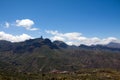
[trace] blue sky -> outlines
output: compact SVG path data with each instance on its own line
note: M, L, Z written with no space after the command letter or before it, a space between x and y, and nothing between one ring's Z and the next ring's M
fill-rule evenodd
M80 37L80 36L91 39L96 37L102 40L107 38L112 37L119 39L120 39L120 0L0 0L0 32L4 32L5 34L9 34L13 36L19 35L17 36L19 36L22 34L26 34L30 36L35 38L40 36L43 35L44 37L48 37L54 40L53 38L56 36L58 37L67 38L64 36L60 36L56 34L57 35L50 33L57 31L57 33L60 33L64 35L67 33L73 33L75 32L81 34L76 37ZM28 30L28 28L26 29L25 25L20 25L18 26L16 21L18 20L20 21L25 19L28 19L34 22L34 24L31 24L29 27L31 26L31 29L34 28L38 29L36 30ZM10 26L6 28L6 23L10 24L8 25Z

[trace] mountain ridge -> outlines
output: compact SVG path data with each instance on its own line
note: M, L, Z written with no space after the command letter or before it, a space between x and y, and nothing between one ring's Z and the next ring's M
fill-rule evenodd
M47 39L39 38L35 38L37 39L33 39L27 40L23 42L12 43L7 41L0 41L0 60L2 64L0 66L2 69L6 69L9 70L9 68L6 68L5 65L9 66L7 67L15 68L16 71L21 72L36 72L34 73L41 72L48 72L55 69L60 70L71 71L75 71L80 69L81 68L110 68L120 70L120 58L119 60L120 54L120 49L116 48L110 48L106 46L100 45L89 46L83 45L76 47L78 46L70 46L65 43L61 41L56 41L52 42L50 39L46 38Z
M69 45L62 41L56 40L52 42L50 39L46 38L44 40L42 36L40 38L30 39L21 42L11 42L6 40L0 40L0 47L1 45L5 45L5 44L17 44L18 43L19 44L19 43L25 43L25 42L27 43L27 42L35 42L35 41L40 43L41 41L45 41L49 43L52 43L60 47L65 47L66 48L70 46L75 46L75 45ZM78 47L85 45L84 46L87 46L87 47L96 47L97 46L109 47L109 48L120 48L120 43L117 43L117 42L110 42L108 44L102 45L102 44L90 45L89 46L84 44L81 44ZM76 47L77 47L77 46Z

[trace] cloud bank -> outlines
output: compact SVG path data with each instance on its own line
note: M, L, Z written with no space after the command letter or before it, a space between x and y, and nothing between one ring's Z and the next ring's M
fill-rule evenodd
M30 39L34 38L26 34L19 35L13 36L15 35L8 34L2 31L0 33L0 40L4 40L12 42L19 42L24 41Z
M31 27L34 25L34 21L33 21L29 19L23 19L21 20L16 20L16 26L23 27L28 30L34 31L32 30L39 30L36 28Z
M103 39L101 39L97 37L88 38L82 35L82 33L75 32L67 33L61 33L57 31L50 30L46 30L46 33L53 35L49 38L54 41L54 40L58 40L66 42L68 45L77 45L77 46L81 44L90 45L103 44L101 45L107 44L111 42L120 42L120 40L118 40L118 39L114 37L110 37Z

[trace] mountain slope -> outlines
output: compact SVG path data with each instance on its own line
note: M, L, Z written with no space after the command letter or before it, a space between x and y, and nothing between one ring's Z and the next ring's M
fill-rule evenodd
M37 39L33 39L22 42L17 43L13 43L5 41L0 41L0 69L13 71L11 70L13 69L18 72L30 72L34 73L49 72L55 69L65 71L74 71L78 70L82 68L108 68L120 70L120 50L115 48L110 48L103 46L87 46L83 45L78 47L74 47L66 45L64 42L58 41L52 42L48 39L38 38Z

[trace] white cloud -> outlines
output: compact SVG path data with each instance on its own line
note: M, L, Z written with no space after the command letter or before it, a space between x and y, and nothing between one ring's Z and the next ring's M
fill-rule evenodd
M50 38L53 40L57 40L64 41L65 39L63 37L59 36L55 36Z
M63 36L70 40L74 40L79 39L77 38L83 34L76 32L70 32L72 33L67 33L63 34Z
M34 21L33 21L29 19L23 19L21 20L16 20L16 26L23 27L27 29L28 30L34 31L32 30L39 30L36 28L31 27L34 25Z
M29 29L28 30L34 31L39 29L37 28L31 28Z
M119 40L117 38L113 37L109 37L105 39L102 39L103 44L109 43L112 42L119 42Z
M51 30L47 30L44 32L49 33L53 35L63 35L61 34L56 30L54 31Z
M66 33L61 33L57 31L47 30L46 29L46 33L50 34L53 36L49 38L54 41L55 40L60 40L65 42L70 45L78 45L83 44L90 45L103 44L107 44L111 42L120 42L120 40L118 40L118 39L114 37L110 37L103 39L101 39L97 37L88 38L84 36L80 33L76 32Z
M0 33L0 40L4 40L14 42L19 42L24 41L30 39L34 38L26 34L18 35L14 35L16 36L9 34L6 33L2 31Z
M10 24L7 22L5 22L5 27L8 28L10 27Z

